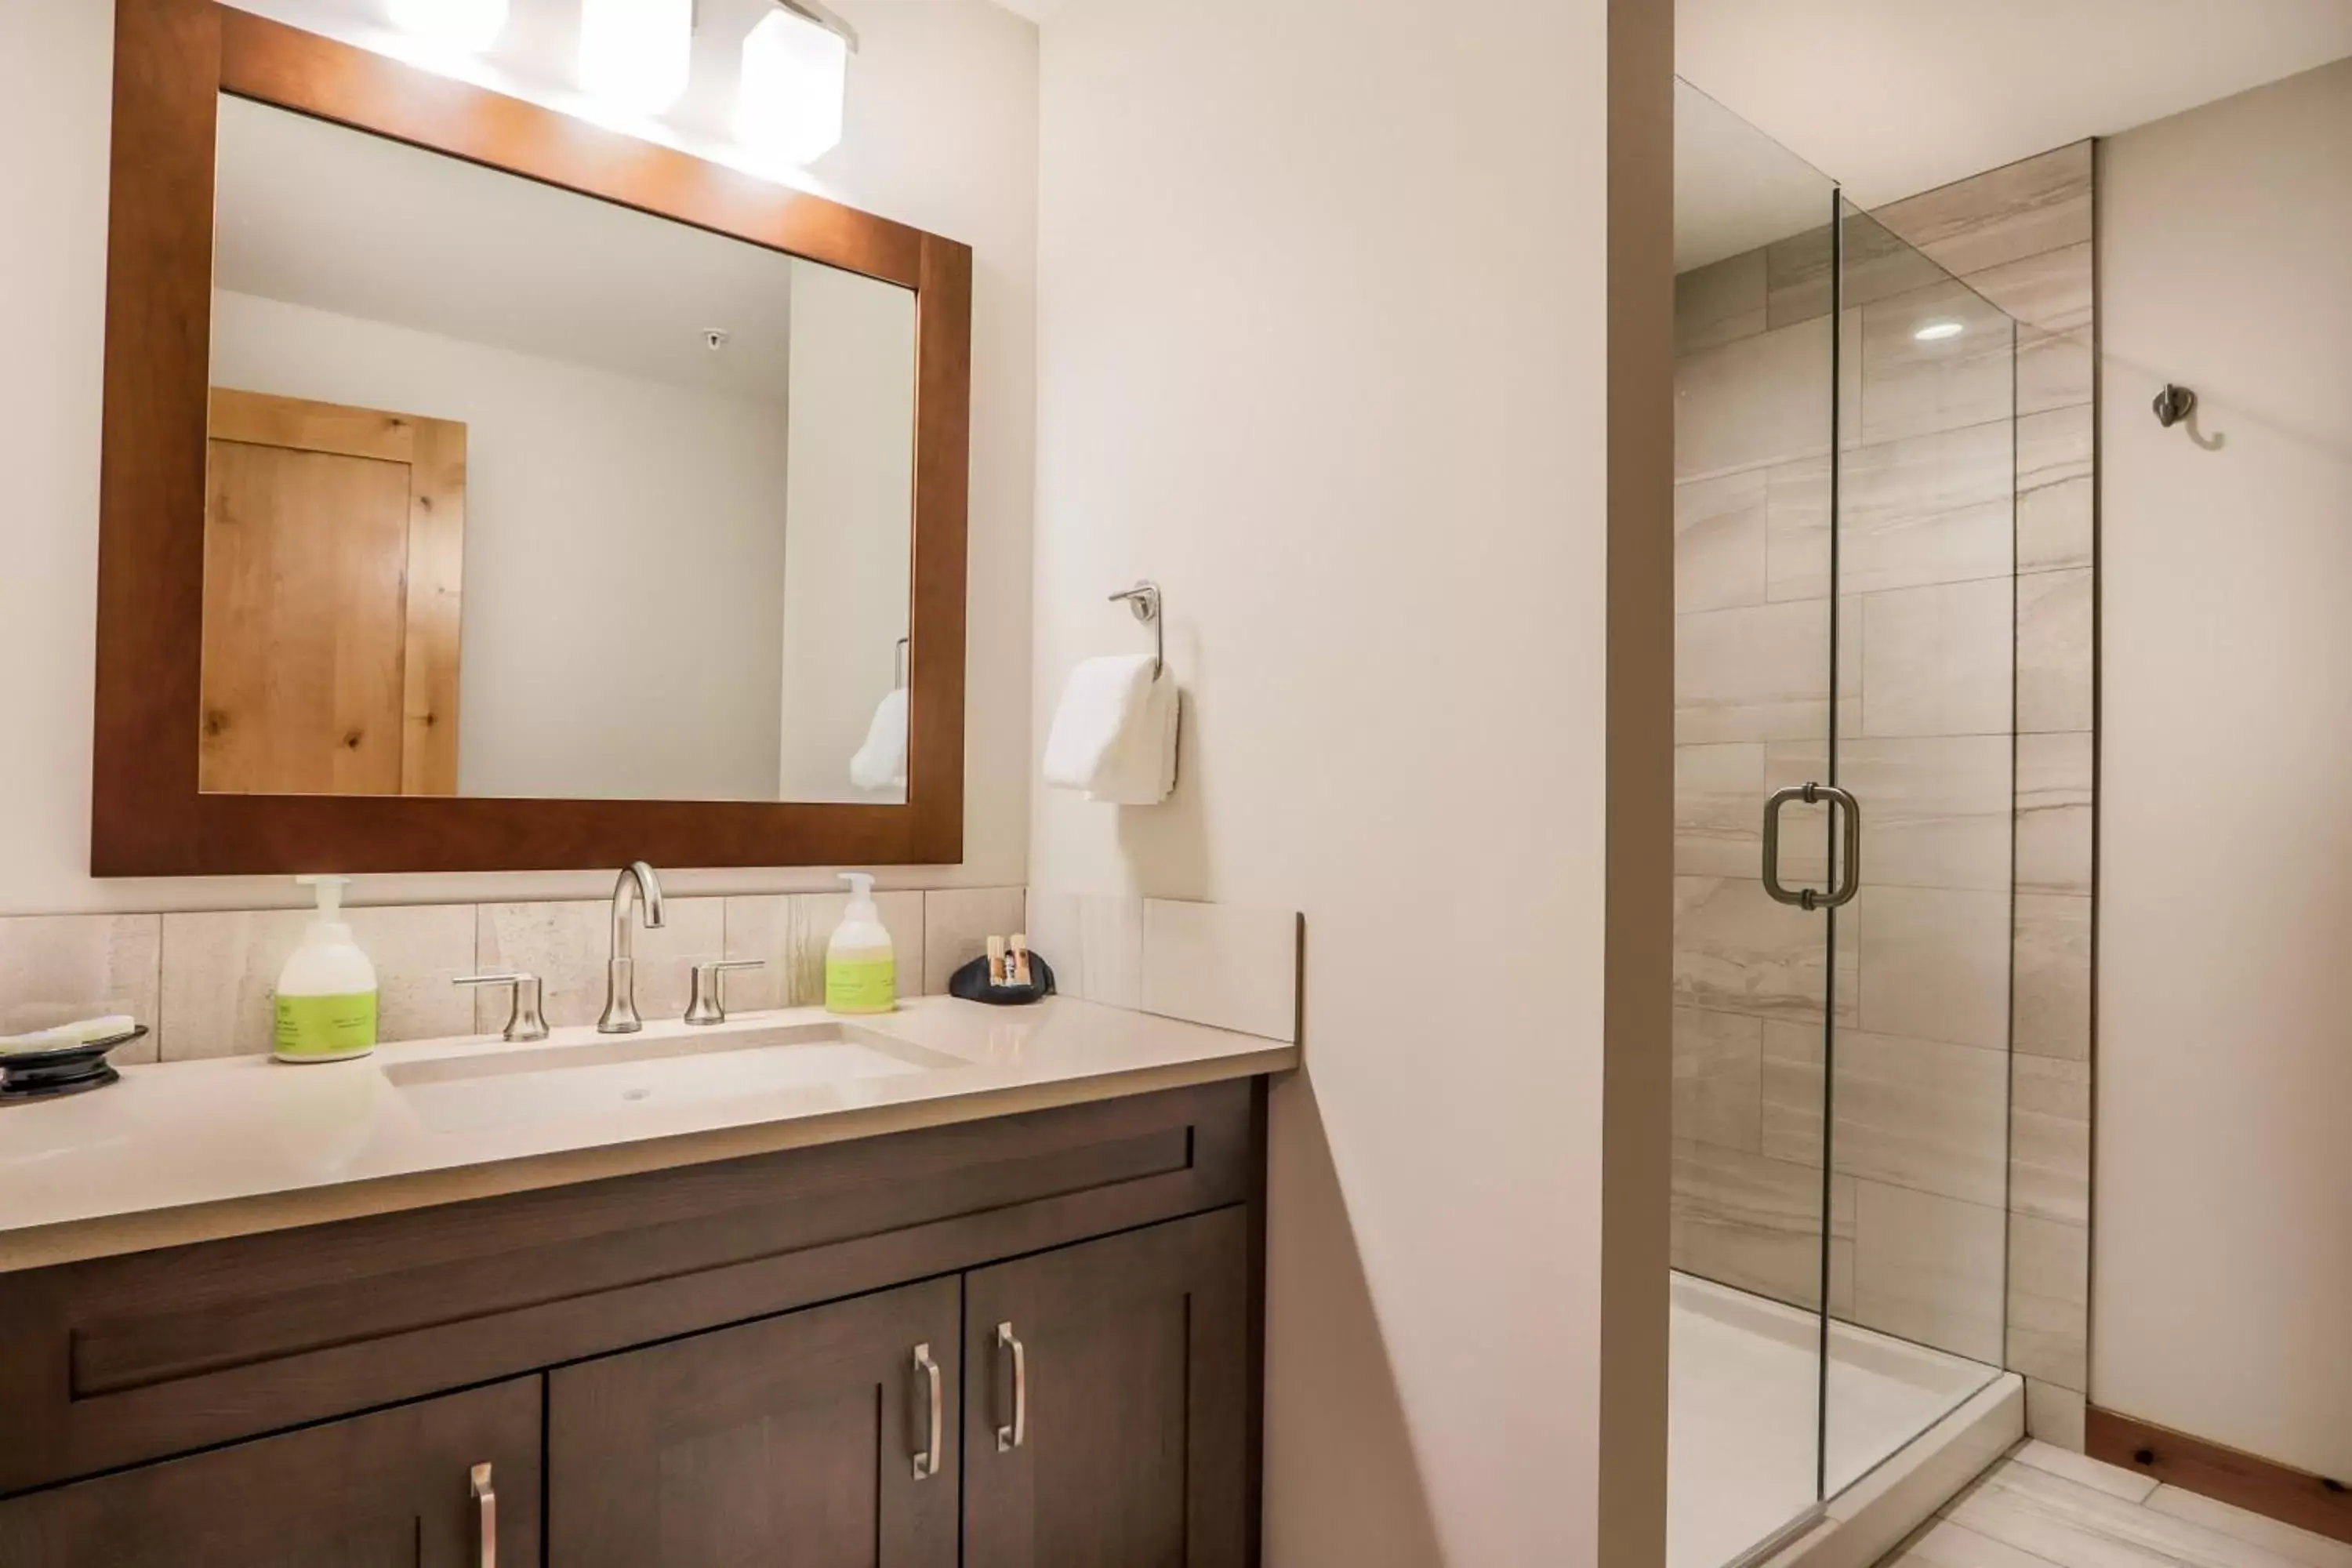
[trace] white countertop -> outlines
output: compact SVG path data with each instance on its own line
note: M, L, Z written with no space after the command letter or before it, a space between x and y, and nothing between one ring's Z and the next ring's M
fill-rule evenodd
M416 1096L394 1080L492 1065L498 1054L606 1041L588 1026L558 1029L545 1043L509 1047L494 1037L390 1046L356 1061L296 1067L254 1057L122 1068L121 1084L74 1097L0 1108L0 1272L985 1118L1289 1069L1299 1062L1296 1045L1062 997L1012 1009L932 996L903 1004L896 1014L840 1023L908 1047L909 1070L674 1103L656 1101L481 1125L428 1125ZM709 1030L655 1022L626 1041L719 1044L730 1035L827 1022L819 1008L743 1016Z

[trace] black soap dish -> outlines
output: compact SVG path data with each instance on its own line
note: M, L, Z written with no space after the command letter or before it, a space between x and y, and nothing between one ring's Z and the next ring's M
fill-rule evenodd
M949 987L951 996L992 1005L1007 1006L1030 1005L1055 993L1055 978L1051 967L1033 951L1028 957L1033 978L1029 985L992 985L988 980L989 963L985 956L971 961L952 973Z
M118 1081L121 1074L105 1059L111 1051L145 1037L149 1031L145 1026L135 1026L129 1031L102 1039L62 1045L46 1049L0 1054L0 1105L65 1097L101 1088Z

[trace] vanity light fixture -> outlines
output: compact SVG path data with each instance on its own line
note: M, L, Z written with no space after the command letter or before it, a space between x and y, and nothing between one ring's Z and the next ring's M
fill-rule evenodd
M1932 342L1946 341L1961 335L1966 330L1964 323L1955 320L1945 319L1927 322L1914 331L1915 342Z
M436 47L476 54L488 48L501 36L509 18L509 0L389 0L389 16L394 26Z
M832 149L842 139L847 58L859 47L855 29L815 0L776 0L775 7L754 26L743 43L735 124L738 136L748 147L793 164L807 164Z
M674 105L688 85L695 17L695 0L581 0L578 67L582 89L618 109L643 116L657 115Z

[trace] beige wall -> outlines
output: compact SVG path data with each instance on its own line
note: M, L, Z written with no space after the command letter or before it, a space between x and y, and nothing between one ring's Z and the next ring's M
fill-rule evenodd
M0 469L10 477L0 515L0 621L13 655L0 663L0 711L8 757L0 780L0 911L152 910L296 903L301 892L280 878L97 882L87 876L99 440L111 59L111 8L97 0L15 0L0 9L0 189L10 194L9 243L0 247L0 331L11 373L0 391ZM854 64L845 141L816 171L828 195L973 244L975 279L966 860L961 867L887 873L897 885L1018 883L1025 876L1029 771L1029 534L1034 458L1035 27L981 0L919 5L839 0L865 42ZM353 892L362 902L594 897L609 892L609 874L366 879ZM827 871L677 873L674 892L771 891L833 886ZM267 0L269 11L319 26L376 13L324 0Z
M1276 1567L1658 1562L1663 1512L1664 1159L1665 937L1666 401L1668 7L1627 4L1613 38L1602 0L1486 10L1456 27L1412 0L1078 0L1044 28L1036 733L1075 659L1139 647L1139 628L1105 595L1149 574L1167 591L1170 659L1187 689L1181 781L1169 805L1125 812L1052 791L1037 796L1032 884L1048 893L1137 891L1298 908L1306 915L1306 1073L1276 1089L1272 1131L1266 1542ZM1609 931L1603 878L1612 766L1654 829L1627 851L1649 905ZM1623 992L1643 1057L1603 1070L1603 934L1643 980ZM1611 398L1611 233L1633 253L1619 343L1652 383ZM1613 666L1642 692L1646 741L1610 729L1611 628L1650 642ZM1611 446L1646 439L1623 516L1643 531L1611 550ZM1603 153L1647 156L1611 227ZM1612 52L1635 99L1614 143L1608 126ZM1604 1191L1631 1220L1604 1268ZM1612 1444L1610 1545L1601 1547L1603 1431Z
M2325 1474L2352 1479L2352 1362L2343 1332L2352 1315L2352 1029L2344 984L2352 929L2352 61L2125 133L2105 144L2101 189L2104 358L2103 835L2094 1402ZM2159 429L2147 405L2166 379L2195 388L2201 409L2191 428Z

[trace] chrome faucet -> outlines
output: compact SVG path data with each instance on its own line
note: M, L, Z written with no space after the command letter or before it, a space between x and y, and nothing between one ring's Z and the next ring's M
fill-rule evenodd
M602 1034L637 1033L643 1026L634 999L633 913L641 900L644 923L647 929L662 929L665 920L659 880L653 868L640 859L620 872L613 896L607 997L597 1027Z

